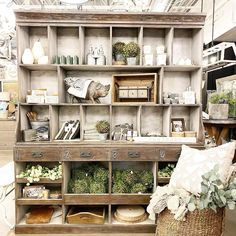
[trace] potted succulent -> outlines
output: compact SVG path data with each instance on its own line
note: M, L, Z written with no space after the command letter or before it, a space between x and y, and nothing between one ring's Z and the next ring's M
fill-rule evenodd
M99 134L100 140L106 140L110 129L110 125L108 121L106 120L99 120L101 121L97 121L96 124L96 130L97 130Z
M225 91L223 92L216 92L211 94L209 98L208 110L210 119L228 119L229 111L229 104L232 105L235 103L235 102L232 96L232 92L229 92Z
M117 41L119 42L117 42L114 44L113 44L112 48L114 60L115 60L114 64L124 65L125 63L125 59L123 53L123 49L125 45L125 43L123 42Z
M140 52L140 48L138 44L134 42L129 42L131 43L126 44L123 49L123 54L125 57L127 61L127 64L130 65L136 65L137 63L137 57L139 56Z

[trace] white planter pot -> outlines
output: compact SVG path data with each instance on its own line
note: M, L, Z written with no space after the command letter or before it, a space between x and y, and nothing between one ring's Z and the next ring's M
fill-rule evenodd
M228 119L228 117L229 105L227 104L213 104L209 103L209 108L208 106L209 114L209 118L212 119Z
M25 64L32 64L34 63L34 59L31 49L27 48L24 50L24 52L22 56L22 63Z
M130 65L137 65L137 57L128 57L127 60L127 64Z
M108 133L99 133L99 137L101 141L103 141L107 140Z
M40 58L42 57L45 56L44 50L40 41L38 41L34 43L32 50L33 55L36 62L37 64L39 59Z

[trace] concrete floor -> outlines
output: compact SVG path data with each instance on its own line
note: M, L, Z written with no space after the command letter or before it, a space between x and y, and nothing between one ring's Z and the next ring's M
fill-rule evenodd
M236 234L236 209L232 211L228 210L227 209L226 214L225 231L224 236L235 236ZM10 222L10 223L14 224L15 211L14 198L14 192L13 192L11 193L10 193L6 199L5 198L4 204L7 208L7 215ZM0 236L15 236L14 230L9 230L9 229L3 221L1 214L0 216ZM0 149L0 166L1 166L7 163L12 160L12 152L10 151L1 151ZM154 234L141 234L135 233L137 234L106 234L105 236L154 236ZM105 235L103 234L87 234L83 236L103 236ZM41 234L36 234L33 236L39 236L43 234ZM66 236L68 234L59 234L62 236ZM18 234L18 236L25 236L27 235ZM56 235L52 234L49 236L54 236Z

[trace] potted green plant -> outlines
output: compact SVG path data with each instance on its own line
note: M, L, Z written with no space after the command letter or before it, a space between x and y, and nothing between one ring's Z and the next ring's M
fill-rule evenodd
M140 54L140 48L138 44L134 42L130 42L124 46L123 50L123 54L125 57L127 61L127 64L130 65L136 65L137 63L137 58Z
M231 105L235 104L235 100L233 99L232 92L225 91L223 92L216 92L211 94L208 101L209 102L208 106L208 110L210 119L228 119L229 113L229 105Z
M123 53L123 49L125 45L125 43L123 42L118 41L119 42L115 42L117 43L113 44L112 48L113 56L115 61L114 64L118 64L121 65L125 64L125 59Z
M106 140L110 129L110 125L108 121L106 120L99 120L101 121L97 121L96 124L96 130L97 130L99 134L100 140Z

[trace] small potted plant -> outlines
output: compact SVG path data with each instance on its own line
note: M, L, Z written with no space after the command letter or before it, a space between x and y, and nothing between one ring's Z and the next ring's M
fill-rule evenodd
M100 138L100 140L106 140L110 129L110 125L108 121L106 120L99 120L101 121L97 121L96 124L96 130L98 131Z
M115 45L114 43L112 47L114 60L115 60L114 64L123 65L125 64L125 59L123 53L123 49L125 45L125 43L123 42L118 42L120 41L116 42Z
M230 92L215 92L211 94L209 98L208 110L210 119L228 119L229 109L229 104L231 97Z
M137 63L137 58L140 54L140 48L138 44L134 42L129 42L131 43L126 44L123 49L123 54L125 57L127 61L127 64L130 65L136 65Z

